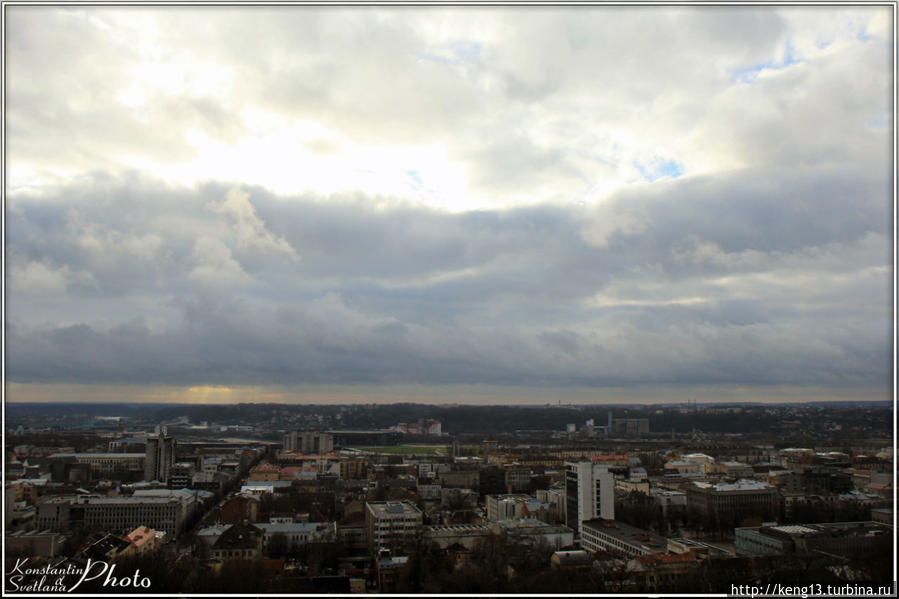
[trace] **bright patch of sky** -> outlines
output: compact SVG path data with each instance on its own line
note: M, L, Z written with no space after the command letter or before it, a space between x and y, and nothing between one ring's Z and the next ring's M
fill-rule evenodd
M795 48L789 40L785 46L782 57L776 59L772 59L765 62L747 67L739 67L733 70L731 75L734 82L745 83L753 83L764 71L779 71L804 62L795 56Z
M652 182L664 178L679 178L683 173L683 169L675 160L657 160L644 165L636 161L634 164L645 181Z

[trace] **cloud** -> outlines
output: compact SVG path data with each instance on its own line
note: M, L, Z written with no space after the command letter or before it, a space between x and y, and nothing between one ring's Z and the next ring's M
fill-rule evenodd
M890 17L888 7L371 7L220 7L215 9L16 6L7 11L7 136L8 374L11 381L176 383L200 388L238 385L377 384L551 386L562 389L657 385L821 386L889 389L891 288Z
M192 256L195 266L189 273L188 278L203 285L217 286L222 285L238 285L249 282L250 278L233 257L230 249L218 239L207 237L200 237L194 245Z
M889 132L863 126L890 116L890 15L886 7L816 8L727 7L435 7L361 11L344 7L283 7L172 11L158 7L67 9L14 6L9 16L8 170L12 187L70 180L87 171L144 170L183 185L234 178L289 194L310 191L324 195L365 191L461 210L476 207L598 200L635 181L673 175L690 176L744 167L802 162L882 166L890 143ZM763 69L751 84L733 80L733 73L771 63L783 68ZM406 171L422 173L423 187L409 186ZM783 62L789 47L795 62Z
M695 180L685 179L622 191L600 207L546 206L456 214L403 203L382 205L360 194L334 198L276 195L260 187L230 196L231 208L208 209L232 187L215 183L192 189L169 188L135 177L60 189L49 196L18 195L8 242L12 256L34 255L60 272L88 272L102 296L90 286L56 287L61 296L53 307L56 322L47 322L48 305L28 305L21 286L10 287L9 379L96 382L136 380L190 384L410 383L587 386L653 384L886 385L889 373L890 238L886 220L888 201L879 184L851 171L768 171L765 180L748 171ZM84 242L84 226L73 227L68 203L98 188L129 201L129 210L111 211L102 203L79 204L80 222L92 222L93 239L158 239L169 255L168 268L148 270L141 252L102 253ZM274 239L290 245L304 260L241 260L227 243L286 255ZM74 346L109 361L67 357ZM151 214L141 229L132 229L134 214ZM605 222L599 244L593 221ZM135 269L154 275L134 280ZM853 189L853 203L845 203L847 189Z
M214 212L225 215L231 222L237 241L238 246L242 249L253 249L265 252L282 253L293 261L299 260L299 256L287 241L274 235L266 229L265 223L259 219L253 206L249 201L250 195L235 188L228 191L225 201L218 203L208 203L207 207Z
M41 296L63 294L67 289L69 284L75 283L88 284L93 280L91 274L81 271L74 272L67 266L56 268L50 264L43 262L28 262L25 266L13 265L10 271L9 282L12 288L17 292L25 296Z

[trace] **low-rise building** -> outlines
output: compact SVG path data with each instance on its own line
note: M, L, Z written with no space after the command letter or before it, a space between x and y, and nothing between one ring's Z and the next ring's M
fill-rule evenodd
M756 517L765 520L771 520L777 517L779 510L779 495L777 489L764 482L746 479L741 479L733 483L720 483L714 484L695 481L687 489L687 508L698 512L713 522L726 527L747 517Z
M679 491L663 489L653 489L650 494L656 504L659 505L662 511L663 517L667 517L670 512L675 511L682 511L686 509L687 500L686 493Z
M249 481L253 482L266 481L278 481L280 477L280 468L272 464L265 463L256 466L250 470L249 477Z
M455 488L478 489L480 485L480 475L479 471L473 470L455 470L457 471L441 472L439 475L440 485L445 488Z
M165 534L163 531L156 531L144 526L139 526L123 537L131 543L130 553L137 555L143 555L154 552L160 548L164 542Z
M735 461L723 461L718 463L718 472L729 478L751 478L755 474L751 465Z
M212 545L210 549L210 558L225 561L231 559L253 559L262 556L263 542L264 536L262 530L251 524L244 522L240 522L230 526L218 536L217 540Z
M524 467L512 465L507 465L504 469L504 479L505 487L508 493L513 493L521 491L526 491L530 488L531 476L531 469L528 467Z
M479 495L476 491L466 488L440 488L440 495L441 507L455 510L462 509L472 509L476 507L478 503Z
M525 518L514 520L504 520L490 524L491 532L504 535L514 542L526 544L534 544L545 543L548 547L557 549L570 546L574 541L574 531L569 527L562 525L554 525L532 518Z
M486 495L487 520L494 522L504 520L527 518L534 517L541 508L546 509L550 508L550 504L545 504L538 499L529 495L519 494L510 494L506 495Z
M278 544L280 538L283 542L281 549L290 550L309 543L333 541L336 537L336 523L332 522L261 522L254 525L264 532L264 546L267 550Z
M337 539L345 548L349 553L365 551L368 547L368 543L365 525L345 524L338 524L336 530Z
M592 552L601 552L605 551L628 556L646 556L666 553L668 549L668 543L667 539L647 530L641 529L619 521L598 518L586 521L582 524L581 537L581 547Z
M423 527L423 540L427 543L435 543L442 549L446 549L452 545L457 544L461 545L469 549L473 549L475 544L486 537L490 534L490 529L487 525L464 524L456 525L433 525Z
M142 525L163 531L172 538L176 537L183 527L186 510L180 498L167 496L103 497L90 495L86 496L56 496L42 498L37 507L38 528L65 532L76 526L81 526L124 533Z
M892 546L893 528L889 525L871 521L744 527L735 529L735 548L738 555L767 555L804 554L819 552L847 557L862 558L890 550Z
M625 569L630 580L636 583L639 588L650 592L663 590L682 589L686 584L687 588L693 588L694 582L699 573L699 563L694 553L689 552L680 554L658 554L637 556L629 560Z
M84 464L88 466L94 476L107 477L113 477L117 475L125 475L139 479L143 474L145 466L146 457L145 453L65 453L59 452L49 456L51 463L51 471L57 472L53 468L54 463L62 465L69 463ZM54 480L63 480L55 475Z
M42 557L53 558L60 554L66 539L64 535L48 530L34 530L26 531L20 530L13 532L7 531L4 537L6 554L9 557L17 556L28 557Z

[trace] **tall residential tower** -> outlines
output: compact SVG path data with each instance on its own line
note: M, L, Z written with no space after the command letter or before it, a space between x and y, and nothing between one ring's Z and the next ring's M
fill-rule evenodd
M144 469L144 480L150 481L155 480L162 482L168 482L170 471L175 462L176 440L167 434L166 426L156 426L155 435L148 436L146 444L146 453Z
M614 480L613 475L606 466L587 461L566 463L566 524L579 535L583 521L594 519L598 517L610 520L614 520Z

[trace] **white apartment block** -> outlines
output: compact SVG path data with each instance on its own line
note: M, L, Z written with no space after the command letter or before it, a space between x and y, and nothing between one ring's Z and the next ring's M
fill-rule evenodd
M384 502L367 502L365 516L367 537L370 549L376 551L382 547L389 548L402 545L412 541L420 534L423 522L423 514L413 503L406 501L388 501Z
M577 533L581 532L581 525L584 521L596 518L614 520L614 497L615 483L613 475L606 466L589 461L566 462L566 525Z

